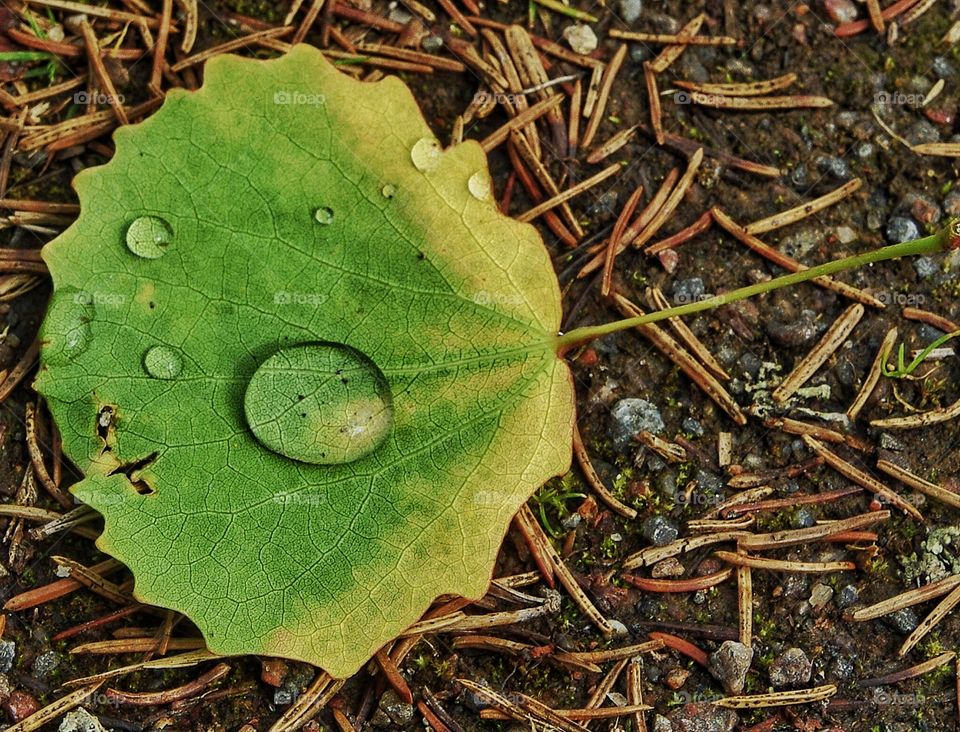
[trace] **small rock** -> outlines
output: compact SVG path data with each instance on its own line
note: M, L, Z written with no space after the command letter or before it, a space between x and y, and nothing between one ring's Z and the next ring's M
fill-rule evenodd
M655 55L651 47L644 44L634 44L630 46L630 58L633 63L640 64L651 59Z
M944 200L943 207L946 214L950 216L956 216L960 215L960 187L948 193Z
M839 609L845 609L855 604L859 598L859 593L855 585L849 584L842 587L836 595L836 599L835 601Z
M656 405L646 400L637 398L626 398L618 401L611 410L612 421L608 431L617 449L625 449L631 445L634 437L643 430L656 434L662 433L666 428L659 410Z
M649 541L655 546L663 546L677 539L679 532L677 528L666 518L662 516L651 516L644 520L641 526L641 535Z
M791 518L791 524L795 529L808 528L812 526L816 523L816 517L813 511L807 507L799 507L793 514Z
M827 12L830 18L833 22L838 24L851 22L857 19L858 14L856 5L850 0L825 0L824 5Z
M848 163L842 157L832 156L825 156L820 158L817 162L818 169L825 174L830 176L838 180L849 180L853 175Z
M107 732L98 718L90 713L82 707L78 708L68 713L61 722L58 732Z
M389 689L381 696L378 707L371 720L372 725L379 728L402 729L412 722L414 713L413 706L401 700L393 689Z
M804 165L800 164L790 173L790 182L795 188L802 189L806 189L810 184L810 177L808 168Z
M442 37L435 35L428 36L422 41L421 45L424 51L431 52L436 52L443 48L444 43Z
M673 732L730 732L735 728L739 721L738 715L733 710L720 708L709 702L700 702L687 704L670 713L669 718Z
M589 205L588 210L588 214L592 217L604 218L611 217L615 214L618 203L618 196L616 190L608 190L602 194Z
M631 24L638 20L642 11L642 0L619 0L617 7L618 7L621 19L627 24Z
M893 244L900 243L919 238L920 232L918 225L910 218L899 216L893 216L887 223L885 231L886 237L889 243Z
M777 688L800 686L809 682L812 674L812 664L802 649L796 648L789 648L772 662L769 671L769 677L773 686Z
M275 658L265 658L261 660L261 680L268 685L275 687L282 687L288 670L288 666L283 660Z
M855 149L855 154L861 159L867 159L874 155L876 148L872 143L864 141L856 144Z
M704 429L700 422L690 417L686 417L682 422L682 427L685 432L693 437L702 437L704 434Z
M942 212L938 204L930 198L922 194L912 193L906 196L904 202L907 206L913 218L921 224L925 225L938 223L942 216Z
M908 128L904 134L905 139L912 145L940 142L940 133L934 124L925 119L919 119Z
M668 688L675 691L680 689L686 682L692 672L688 669L674 668L668 671L665 676L663 682Z
M809 602L812 607L818 609L824 607L833 598L834 590L830 587L822 583L817 583L812 588Z
M912 261L913 266L917 274L922 280L936 275L940 270L938 263L933 259L929 257L915 257Z
M16 645L14 641L6 640L0 640L0 673L8 673L12 668L16 653Z
M819 330L815 314L809 310L803 310L798 316L787 320L774 319L767 322L764 329L771 339L781 345L792 347L799 347L807 344L817 337Z
M563 32L563 35L574 52L583 55L588 55L596 49L598 44L598 40L594 31L589 25L583 24L577 24L566 27Z
M852 660L844 656L836 656L830 663L828 667L826 676L828 680L844 682L853 677L855 670L855 666Z
M673 726L669 719L659 714L655 714L652 728L652 732L674 732Z
M916 628L919 623L919 619L912 607L906 607L884 616L884 622L900 633L905 635L911 633Z
M608 622L613 631L613 635L621 637L629 635L629 631L626 625L620 621L612 618L608 618Z
M705 286L703 280L698 277L677 281L673 284L672 291L673 302L678 305L699 302L703 297L705 293Z
M651 576L654 578L662 578L679 577L683 576L685 569L681 562L677 558L673 557L658 561L651 569Z
M880 449L898 452L904 451L906 449L904 444L894 436L885 432L880 435Z
M717 651L709 655L709 669L711 673L722 685L728 694L739 694L743 691L754 652L752 648L738 642L729 640L723 642Z
M856 232L850 226L838 226L835 232L838 240L841 244L848 244L854 242L857 238Z
M31 668L31 673L34 678L42 679L49 675L60 663L60 655L55 651L50 650L40 654L35 658Z
M954 76L956 72L955 68L949 60L942 56L937 56L932 60L931 69L936 76L943 78L948 78Z
M781 248L786 254L796 259L802 258L818 245L821 239L821 232L812 227L806 227L785 237L782 241Z
M3 705L13 722L17 722L29 716L34 713L39 709L39 705L36 699L30 694L21 690L14 690Z

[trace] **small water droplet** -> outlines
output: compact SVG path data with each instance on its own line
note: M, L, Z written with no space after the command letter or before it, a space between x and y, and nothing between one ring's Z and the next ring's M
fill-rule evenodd
M314 464L339 464L352 462L369 454L386 440L392 428L394 416L392 397L386 378L374 362L358 350L340 343L318 342L300 344L283 348L265 360L256 371L247 386L244 399L246 421L256 437L266 448L291 459Z
M411 150L411 158L414 165L420 172L428 172L437 168L441 161L441 147L439 141L434 138L422 138L416 142Z
M395 195L397 190L395 185L389 183L382 186L381 192L384 197L388 199L392 199Z
M169 224L164 219L153 216L142 216L135 219L129 226L126 233L126 244L130 251L138 256L149 259L156 259L164 255L173 240L173 232Z
M179 352L171 347L163 345L158 345L150 348L144 355L143 364L146 371L153 378L165 380L175 379L182 372L183 362Z
M44 342L42 356L45 362L52 364L63 364L68 363L87 350L92 337L90 324L94 317L93 295L68 287L56 291L49 305L40 338Z
M332 224L334 217L333 209L329 207L318 207L314 213L314 217L317 222L324 225Z
M491 182L488 172L484 171L476 171L468 180L468 188L470 193L478 200L488 200L491 196Z

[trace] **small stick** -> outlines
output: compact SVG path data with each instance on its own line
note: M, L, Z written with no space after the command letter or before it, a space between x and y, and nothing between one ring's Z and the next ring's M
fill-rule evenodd
M699 359L706 369L719 379L724 380L729 380L730 376L707 348L680 318L669 318L666 323L673 329L679 341L684 344L691 353ZM647 289L654 305L661 310L669 308L670 303L659 288L654 287Z
M745 231L755 236L799 221L809 216L841 201L859 189L863 183L861 179L855 178L836 189L814 200L788 210L754 222L744 227Z
M818 524L812 527L801 529L776 531L764 534L751 534L740 531L741 536L737 538L738 546L744 549L763 550L803 544L837 534L859 529L889 519L890 511L882 510L858 515L845 519Z
M573 91L570 100L570 107L567 139L568 137L568 154L572 157L576 157L579 147L579 139L580 123L583 112L582 105L582 84L579 78L574 82ZM587 157L587 162L592 164L600 161L607 156L594 158L597 152L596 150ZM623 144L627 144L625 139ZM612 150L607 154L612 154Z
M438 3L457 25L471 37L477 37L477 30L473 25L454 4L451 0L437 0Z
M661 252L666 250L675 248L687 242L708 229L712 226L713 220L711 211L706 211L692 224L673 235L651 245L647 246L644 252L649 255L657 255Z
M954 508L960 509L960 495L924 479L893 463L884 459L879 459L876 466L879 470L930 497Z
M779 168L765 165L738 157L734 155L706 146L699 142L671 133L665 133L665 147L687 156L692 155L697 149L702 147L706 155L731 168L767 178L779 178L783 175ZM652 137L652 133L641 125L637 127L647 135Z
M621 44L604 71L595 106L591 111L588 124L583 136L581 143L584 148L590 146L599 128L613 83L625 60L628 48L626 44Z
M532 513L521 511L514 516L514 524L523 538L543 580L551 589L555 587L555 575L553 567L546 555L546 551L539 539L540 535L535 533L530 525L532 518Z
M522 222L530 222L542 214L571 199L611 177L621 170L621 165L613 164L602 171L562 192L558 195L546 200L523 213L513 217Z
M59 94L73 90L85 84L87 80L87 74L85 73L77 77L64 82L21 95L14 95L10 97L10 104L16 108L31 106L37 102Z
M157 692L129 692L107 688L104 695L112 701L121 704L144 706L164 705L198 695L204 688L224 677L231 671L231 667L224 663L219 663L213 668L192 681L180 686Z
M72 577L58 580L43 586L26 591L12 597L2 606L5 611L18 611L32 608L45 603L65 596L83 587L80 581ZM88 568L88 571L101 576L105 576L125 568L119 561L109 559Z
M307 34L314 24L324 5L325 0L313 0L301 23L290 41L291 45L295 45L303 42Z
M37 414L36 405L32 402L27 402L25 409L25 417L24 417L27 447L30 459L40 483L55 500L65 509L73 508L73 501L53 480L47 470L37 436Z
M809 689L779 691L753 695L742 695L725 697L714 702L718 707L734 709L752 709L820 702L831 697L837 693L837 686L829 684Z
M610 29L608 33L609 37L622 40L644 43L657 44L707 46L724 46L737 45L741 43L738 39L727 36L706 36L675 34L658 34L614 29Z
M634 135L637 129L637 125L633 125L618 132L603 144L596 148L587 156L586 161L589 164L596 164L602 161L622 148L629 142ZM580 85L578 80L575 90L580 90Z
M154 650L156 642L153 637L138 637L138 638L98 641L82 644L70 649L70 654L82 654L105 655L148 652ZM205 648L205 644L203 638L173 638L168 645L171 650L197 650Z
M953 651L948 651L933 658L909 668L880 677L858 681L858 686L865 687L873 687L896 683L918 677L954 660L957 654Z
M451 732L464 732L463 728L458 724L444 708L438 699L428 687L424 686L423 689L424 701L444 723L450 728Z
M35 339L27 349L18 361L7 374L5 378L0 384L0 404L4 401L33 367L36 363L39 350L39 339Z
M726 519L762 511L778 510L782 508L789 508L801 505L820 505L852 495L860 494L863 490L858 487L847 487L836 490L808 495L796 495L784 498L760 500L759 501L739 503L725 507L719 513Z
M517 131L546 114L549 110L558 107L563 100L563 96L558 94L532 105L486 137L480 143L485 152L489 153L507 139L511 133Z
M874 427L893 429L912 429L950 421L960 415L960 399L947 407L939 407L922 413L901 417L873 420L869 423Z
M855 621L863 621L875 619L898 611L945 595L960 585L960 574L954 574L943 579L902 593L872 605L854 610L850 615L851 619Z
M897 340L898 332L897 327L891 327L886 334L864 381L853 402L847 410L846 415L851 422L855 421L870 397L879 381L888 358Z
M717 550L714 554L717 558L735 566L769 570L778 572L819 573L856 570L856 565L853 561L806 562L773 559L764 557L751 556L740 552L730 552Z
M597 708L552 709L555 713L566 720L579 721L586 721L600 719L611 719L652 710L651 706L643 704L630 704L622 706ZM500 720L507 720L512 718L508 714L490 708L479 711L481 719ZM543 729L553 729L552 725Z
M374 657L376 662L387 681L400 698L408 704L413 704L413 695L408 684L400 672L398 667L392 660L387 652L386 648L380 648L376 653Z
M956 587L925 617L903 643L898 652L899 657L903 657L918 643L949 613L960 603L960 587Z
M637 512L617 499L606 487L593 467L581 436L578 426L574 423L573 434L573 448L574 454L588 484L604 503L621 515L629 519L636 518Z
M601 650L597 651L575 652L568 653L569 657L581 662L600 663L634 657L663 648L665 644L662 640L656 639L641 643L619 648Z
M604 66L598 66L593 68L590 80L587 87L587 93L585 99L583 111L583 115L588 118L592 115L599 93L604 73Z
M665 72L673 62L679 58L688 45L685 40L697 36L706 17L702 12L680 29L678 42L667 46L661 52L651 63L651 67L652 71L658 74Z
M728 97L720 95L709 95L694 91L690 96L690 101L695 104L716 109L723 109L743 111L762 111L813 108L825 108L833 106L834 102L826 97L802 95L757 97Z
M615 708L600 709L609 694L613 689L627 665L630 659L624 658L617 661L613 666L595 686L582 710L575 710L578 719L592 719L603 718L611 712L615 712L614 716L628 715L628 711ZM570 717L569 711L566 715L561 712L563 716Z
M641 248L654 237L669 217L677 208L693 182L695 178L703 159L704 153L702 148L698 148L690 158L687 168L675 187L662 206L650 220L649 224L642 231L631 243L634 248Z
M917 520L922 521L923 517L919 510L908 501L894 491L890 489L871 476L847 462L828 449L822 443L805 434L802 438L806 445L824 459L827 464L843 476L866 489L872 492Z
M646 430L642 430L635 439L652 450L669 463L675 464L685 462L688 458L687 451L681 446L675 443L663 439Z
M960 329L960 325L947 318L931 312L911 307L904 307L902 313L904 318L924 323L945 333L950 333Z
M133 599L117 585L104 578L101 574L73 560L65 557L55 555L51 558L58 564L69 569L69 577L76 580L81 584L95 593L120 604L129 604Z
M477 630L488 630L493 628L527 622L559 611L559 597L554 593L549 595L546 601L534 607L511 611L506 611L473 615L467 615L458 611L445 616L427 619L414 624L401 633L399 637L409 637L434 632L450 633Z
M604 298L608 298L612 290L613 269L616 254L630 219L639 203L645 188L640 183L634 190L625 204L616 221L607 246L601 280L601 294Z
M792 258L771 247L748 232L718 207L711 208L714 220L729 233L749 248L783 269L794 273L806 270L807 266L801 264ZM809 280L817 285L835 292L851 300L880 309L884 309L886 305L875 297L856 288L834 279L829 276L822 276Z
M160 26L156 42L153 49L153 58L151 76L148 87L154 95L162 95L161 80L165 64L164 58L166 51L170 28L172 20L172 12L173 0L163 0Z
M210 58L239 49L264 39L275 39L287 35L293 28L286 26L259 31L226 42L210 48L188 57L178 62L171 67L172 73L178 73L183 70L200 63Z
M352 61L357 61L363 65L402 71L431 74L435 71L433 67L425 64L413 63L396 59L386 58L382 58L366 55L361 55L333 50L326 50L322 53L329 58L334 59L344 59Z
M117 93L112 80L107 72L101 56L98 41L88 20L84 18L79 24L82 32L87 50L88 59L93 73L101 87L105 90L109 104L121 125L129 125L129 119Z
M453 72L463 72L467 69L464 64L458 61L437 56L433 54L395 47L380 43L361 43L355 47L359 53L371 53L394 57L399 59L433 67L437 69Z
M645 86L647 93L650 114L651 124L657 144L662 146L665 142L665 136L662 121L662 111L660 99L656 81L656 75L650 62L644 62L643 66Z
M66 0L27 0L27 4L63 10L69 13L104 18L122 23L145 24L151 28L157 28L161 22L157 19L127 12Z
M772 393L773 400L782 403L786 401L813 376L820 367L841 347L863 316L865 311L862 304L857 303L848 307L833 323L821 339L795 366L791 372Z
M674 84L686 90L700 92L706 94L715 94L727 96L760 96L785 89L794 83L797 77L795 73L790 73L771 79L753 82L741 83L700 83L682 80L675 81Z
M685 593L708 589L722 583L731 577L734 569L727 568L717 572L692 578L676 580L646 578L630 574L621 575L626 581L644 591L660 593Z
M133 604L119 609L95 619L74 626L59 632L51 640L58 641L66 640L89 630L101 627L109 623L129 616L145 609L145 606L138 604Z
M753 594L752 569L749 564L738 564L736 569L738 594L738 620L739 642L746 647L752 647L753 617ZM746 556L738 552L737 556ZM720 552L715 553L720 556Z
M627 669L627 703L633 705L643 705L642 680L642 671L641 666L637 659L633 659ZM634 732L648 732L645 715L639 710L631 716L632 725Z

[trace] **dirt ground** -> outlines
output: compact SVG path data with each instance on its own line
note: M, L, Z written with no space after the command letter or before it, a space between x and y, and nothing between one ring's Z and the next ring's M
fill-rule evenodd
M686 319L731 377L727 388L744 410L757 415L740 428L648 341L632 331L607 338L572 359L584 443L607 487L640 514L632 521L573 494L591 494L579 470L550 482L529 504L552 532L570 568L602 613L624 625L627 636L604 640L564 592L560 612L527 625L498 629L499 636L540 646L583 651L641 642L651 630L675 634L710 652L739 635L736 580L706 590L671 594L643 591L624 579L624 558L651 544L650 517L660 517L686 537L687 525L736 492L716 458L718 434L733 433L732 463L754 472L797 464L813 454L798 437L764 424L764 417L792 416L837 429L863 442L865 450L836 449L875 475L876 457L885 457L949 489L960 489L960 433L956 422L910 430L877 430L868 421L948 405L960 398L956 357L921 366L918 379L882 379L859 420L848 424L836 420L853 400L889 327L896 326L909 350L924 347L942 333L903 315L904 307L921 308L957 322L960 257L942 254L931 261L883 263L839 277L888 304L882 312L870 308L848 340L807 385L825 386L777 407L768 388L805 355L849 304L834 292L808 284ZM598 56L609 60L620 42L607 36L611 27L671 34L700 11L709 16L701 33L744 39L743 48L689 47L660 82L662 92L674 81L753 81L796 73L790 94L823 95L836 103L828 109L757 112L714 110L663 94L664 129L718 150L783 170L781 178L764 178L708 161L662 234L682 230L715 204L744 224L824 194L857 177L863 186L839 204L763 237L808 266L889 243L911 227L925 235L960 213L956 163L951 158L920 156L890 131L912 143L954 141L957 130L960 53L942 40L957 17L957 2L942 0L891 39L873 31L838 39L824 3L689 2L644 0L638 21L624 23L622 3L577 6L597 16ZM956 668L951 662L907 682L877 686L863 684L956 649L960 640L960 613L951 613L906 657L897 657L900 644L937 601L924 603L890 618L855 623L848 612L960 570L960 555L950 542L960 534L957 509L927 499L921 523L895 510L890 520L876 526L875 551L817 542L774 551L776 558L807 562L854 559L857 570L810 575L760 570L752 572L754 655L744 693L766 692L788 649L801 649L812 666L805 688L835 683L838 692L826 703L738 711L737 730L953 730L958 717ZM454 638L440 634L424 639L400 666L417 700L429 689L463 730L533 730L533 725L481 720L477 702L455 682L466 677L505 693L522 692L556 708L582 707L602 677L548 663L539 655L512 656L453 647ZM61 682L129 662L131 658L69 655L75 642L110 638L117 627L156 624L157 617L134 616L66 641L51 640L62 629L113 611L114 605L82 591L26 612L8 614L3 638L17 644L11 667L0 679L0 697L22 690L42 705L62 695ZM212 695L172 708L124 706L99 697L84 706L115 730L268 728L312 679L312 668L284 663L279 686L271 685L260 659L237 659ZM671 272L656 258L631 249L617 260L616 286L636 302L645 303L644 290L656 285L673 301L731 290L781 272L715 227L679 248ZM728 730L716 715L699 721L687 704L719 699L724 693L715 676L683 654L665 650L643 655L641 676L649 730ZM642 131L603 165L622 160L623 173L573 200L590 242L603 240L636 185L654 192L672 167L686 163ZM423 718L364 672L348 682L335 702L360 729L423 729ZM445 141L479 87L472 74L404 74L435 133ZM576 279L583 251L568 248L540 224L564 289L567 329L620 317L600 296L596 278ZM633 43L606 107L598 143L635 122L650 127L642 64L661 48ZM85 539L63 536L30 544L26 562L8 564L4 598L56 579L52 555L66 555L89 565L104 560ZM648 400L662 421L662 437L683 436L687 457L673 465L636 441L623 444L613 436L615 404L630 397ZM14 503L25 464L23 407L34 395L22 384L0 409L0 493ZM752 531L791 529L870 511L871 494L862 491L835 501L758 512ZM273 24L282 21L287 3L201 2L200 49L236 35L238 14ZM68 186L76 164L57 160L42 172L16 156L7 197L73 202ZM0 347L0 359L8 369L34 338L50 292L44 285L2 307L12 335ZM822 493L852 486L850 481L824 465L794 477L773 478L771 499ZM196 678L197 669L135 673L117 684L128 691L158 690ZM535 569L523 539L512 531L505 540L495 577ZM721 568L709 548L679 556L683 578L703 576ZM563 188L598 171L580 157L551 161ZM506 22L525 22L525 3L489 3L484 16ZM490 155L496 194L501 195L512 168L501 148ZM480 139L505 122L500 110L465 127L465 137ZM12 226L1 233L5 246L36 247L38 236ZM536 32L560 42L569 18L550 12L551 27ZM533 205L518 185L509 210L516 215ZM591 729L637 729L625 720L591 722ZM316 717L321 729L337 729L329 708ZM583 71L561 61L551 75ZM85 166L103 161L94 150L80 157ZM606 705L625 692L621 680ZM943 89L921 107L941 79ZM185 620L175 635L192 635Z

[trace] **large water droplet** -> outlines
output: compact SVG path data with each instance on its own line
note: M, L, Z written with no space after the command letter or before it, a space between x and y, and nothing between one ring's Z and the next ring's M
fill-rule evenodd
M428 172L437 168L441 161L441 147L439 141L434 138L422 138L415 143L411 150L411 158L414 165L420 172Z
M382 186L381 190L381 194L387 199L391 199L395 196L397 191L396 186L388 183Z
M158 345L150 348L144 355L143 364L146 371L153 378L165 380L175 379L182 372L183 362L181 355L177 350L165 345Z
M169 224L161 218L153 216L142 216L135 219L129 226L126 233L126 243L131 252L141 257L149 259L156 259L163 256L173 241L173 232Z
M468 180L468 188L470 193L479 200L485 200L491 197L491 183L489 175L486 171L476 171Z
M45 362L53 364L63 364L68 363L87 350L91 339L91 328L90 324L94 317L94 307L92 294L68 287L56 291L52 299L43 323L41 338L44 343L42 357Z
M245 392L244 405L247 423L258 440L267 448L289 458L312 464L338 464L352 462L372 452L386 440L392 428L394 415L392 397L386 378L373 361L358 350L343 344L327 342L299 344L281 349L262 363L252 377Z
M334 219L334 212L332 208L328 207L318 207L314 213L314 217L317 222L324 225L332 224Z

